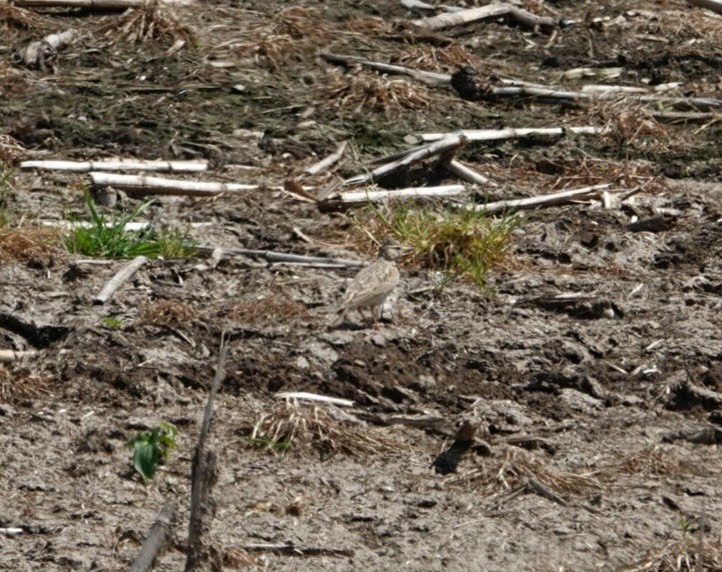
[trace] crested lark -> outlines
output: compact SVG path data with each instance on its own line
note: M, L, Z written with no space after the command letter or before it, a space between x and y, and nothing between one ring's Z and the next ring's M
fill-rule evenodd
M332 325L336 326L342 323L350 309L358 309L360 313L363 308L370 308L374 326L378 323L382 306L387 298L400 282L400 275L398 269L393 261L405 252L404 248L393 242L387 240L381 246L377 260L360 271L348 286L342 303L336 312Z

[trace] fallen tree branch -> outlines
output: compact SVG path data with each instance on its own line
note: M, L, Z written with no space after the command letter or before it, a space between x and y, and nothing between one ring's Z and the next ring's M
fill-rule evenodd
M373 181L387 175L396 170L401 169L422 161L430 157L447 153L451 151L455 151L462 147L467 141L463 135L459 134L451 134L433 143L425 145L406 155L400 159L383 165L369 172L345 180L343 184L347 186L351 186L358 185Z
M109 10L122 10L130 8L141 8L152 4L153 0L13 0L13 4L18 7L29 8L55 7L78 8L83 8L100 11ZM160 0L163 4L186 5L191 5L195 3L194 0Z
M20 162L20 169L36 169L81 172L87 172L95 170L130 171L158 171L181 172L198 172L207 170L208 166L207 161L164 161L122 159L118 160L79 161L49 160L32 160Z
M456 159L452 159L443 165L448 171L462 179L473 184L485 186L498 186L497 184L483 175L468 167Z
M149 260L144 256L138 256L121 268L112 279L108 282L97 296L93 300L93 304L105 304L125 282Z
M514 21L525 28L536 29L549 33L559 28L558 22L551 18L538 16L508 3L494 3L484 6L414 20L410 23L416 27L434 31L485 20L498 18L504 16Z
M692 5L697 7L701 7L714 12L718 14L722 14L722 1L718 0L687 0L688 3Z
M279 393L276 393L274 397L281 399L289 399L322 402L344 407L350 407L354 405L354 402L350 400L330 397L322 395L305 392L283 392Z
M146 539L141 548L141 550L130 566L128 572L146 572L152 569L153 563L159 551L163 546L170 531L173 518L177 509L177 501L172 499L165 504L158 517L152 526Z
M0 362L10 362L27 358L35 357L38 353L34 351L26 351L4 350L0 350Z
M582 200L600 197L602 191L610 187L610 183L596 185L539 196L522 199L506 200L499 201L483 204L472 205L470 204L462 205L462 207L473 211L490 213L508 210L527 209L531 209L542 207L553 206L570 202L576 200Z
M248 552L257 552L262 551L273 552L290 556L327 556L350 557L354 556L354 551L345 549L314 547L300 547L288 542L288 544L249 544L239 547Z
M202 196L211 196L227 192L237 192L257 189L258 185L212 182L201 182L153 177L149 177L142 175L128 175L99 172L91 172L90 176L93 183L96 187L109 186L135 194L146 195Z
M335 197L318 203L319 209L324 212L348 208L355 206L360 206L389 199L416 198L440 198L458 196L466 191L465 186L460 184L431 187L422 187L388 190L370 190L345 192Z
M456 133L465 137L469 142L505 140L535 136L562 136L567 132L575 134L598 135L606 133L608 129L589 126L582 126L580 127L531 128L515 128L472 130L463 130ZM424 133L420 135L424 141L428 142L437 141L454 133Z
M206 450L206 440L210 429L215 397L224 376L224 367L227 349L224 331L221 340L215 375L210 389L192 462L191 503L188 542L188 548L185 571L190 572L201 570L222 570L220 553L212 544L209 537L212 521L215 515L216 506L211 494L218 477L215 452L211 450Z
M340 258L321 257L301 255L263 250L234 249L228 248L221 248L209 246L198 246L197 251L203 254L212 254L217 251L224 255L237 256L246 256L256 258L261 258L270 263L279 263L313 265L315 264L324 265L323 267L356 268L366 266L367 262Z
M330 63L348 65L357 65L370 68L383 73L390 73L408 76L426 83L433 84L440 84L449 83L451 79L451 75L441 73L418 70L404 66L373 61L355 56L325 53L320 56Z
M341 159L348 145L348 141L344 141L340 143L335 151L322 160L310 166L304 170L304 173L311 175L315 175L326 170Z

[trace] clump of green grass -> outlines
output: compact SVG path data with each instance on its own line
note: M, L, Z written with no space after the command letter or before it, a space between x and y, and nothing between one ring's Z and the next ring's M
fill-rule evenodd
M10 181L12 173L10 170L4 170L0 169L0 227L6 226L10 221L11 218L9 210L9 200L11 188L11 184Z
M151 205L152 201L143 203L131 211L118 215L107 215L99 211L85 188L84 193L84 201L89 214L90 224L76 224L65 238L65 245L70 252L83 255L107 258L131 258L142 255L151 258L180 258L193 255L196 249L194 241L182 230L175 228L158 230L151 227L138 231L127 231L125 227L140 215Z
M463 209L451 211L432 206L418 205L410 206L398 205L373 208L371 219L363 226L374 235L389 236L414 248L414 259L423 266L444 271L448 278L466 277L480 288L485 288L487 273L505 259L511 245L512 231L519 226L519 217L510 213L498 218L479 212Z

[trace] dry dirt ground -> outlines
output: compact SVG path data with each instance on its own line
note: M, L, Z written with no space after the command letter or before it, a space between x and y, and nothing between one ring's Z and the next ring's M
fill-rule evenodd
M576 21L556 30L528 30L502 18L423 35L407 24L419 15L394 2L231 2L98 15L81 9L47 8L31 12L0 4L0 134L3 138L0 245L0 349L37 352L28 358L0 363L0 570L123 570L134 558L163 504L174 497L179 503L169 544L157 559L155 570L182 570L188 531L191 460L223 330L228 332L228 358L208 441L219 467L211 536L226 569L314 570L722 570L722 491L719 445L722 440L722 200L720 126L715 115L672 120L668 104L611 101L578 107L537 101L464 101L448 86L327 63L318 53L333 52L448 74L467 64L483 73L576 90L595 82L648 88L677 81L676 96L722 98L722 19L681 1L523 2L536 15ZM87 175L19 170L23 158L99 159L109 157L209 159L212 169L196 179L262 184L260 190L206 199L158 197L143 220L189 228L200 245L369 259L372 248L362 227L370 210L329 214L278 187L348 139L342 177L364 171L370 160L418 144L418 133L466 128L552 127L606 125L610 134L468 144L460 157L499 186L468 191L472 201L508 199L607 182L624 198L606 206L598 199L522 213L507 259L490 273L484 291L462 280L440 285L438 272L405 259L391 322L368 329L354 313L346 326L329 330L328 317L354 271L273 264L241 256L150 261L104 306L91 301L124 262L99 265L46 245L37 224L85 214L81 190ZM147 487L132 470L128 439L163 420L178 426L178 447ZM320 429L299 432L284 455L248 442L257 422L288 419L294 413ZM80 41L46 58L43 69L23 65L18 54L31 41L70 27L81 31ZM464 419L477 428L476 440L450 475L437 474L432 465ZM306 391L355 401L344 417L332 407L279 402L278 391ZM612 76L565 78L563 73L577 68L618 69ZM444 176L432 170L407 177L416 186ZM299 550L252 549L258 545L292 545ZM121 194L117 212L139 203ZM303 181L323 187L336 175Z

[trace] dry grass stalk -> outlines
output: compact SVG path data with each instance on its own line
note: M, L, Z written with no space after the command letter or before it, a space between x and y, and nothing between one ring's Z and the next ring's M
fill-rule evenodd
M158 300L153 302L146 302L140 305L137 317L139 323L156 326L180 327L185 326L197 318L197 311L193 305L182 301L174 300Z
M231 547L225 550L223 554L223 565L228 568L237 569L256 567L262 566L263 562L258 558L250 554L246 551L242 549L238 549Z
M334 107L349 109L354 113L359 113L363 110L383 112L388 115L406 109L422 109L428 107L430 99L424 92L424 88L417 87L403 79L391 79L377 74L364 71L358 71L354 73L343 74L331 69L329 81L321 89L320 97Z
M359 17L348 20L345 25L345 33L353 36L357 36L362 39L371 37L390 36L395 33L393 24L387 20L376 17Z
M612 161L600 160L586 157L580 160L555 163L553 167L558 173L552 183L545 186L545 192L549 192L581 186L588 186L605 183L612 183L616 188L631 189L642 187L646 193L655 193L666 189L664 182L655 174L650 166L624 160L620 161ZM538 183L539 172L523 178Z
M0 29L3 30L19 29L24 30L32 30L36 32L43 33L49 31L52 25L48 19L31 10L17 7L9 2L2 2L0 5Z
M611 477L620 473L631 475L644 475L648 476L655 475L692 475L703 476L711 474L711 467L681 456L673 450L657 446L640 452L636 452L617 461L601 471Z
M190 27L180 22L170 6L169 6L155 0L150 2L141 8L128 10L121 17L114 17L103 23L97 28L96 33L102 34L111 39L110 44L122 42L140 43L146 41L166 41L174 42L178 40L189 42L195 41L195 33Z
M57 247L61 239L58 229L38 228L24 228L6 228L0 229L0 262L22 262L45 266L54 262L62 252Z
M701 559L699 557L699 542L695 535L686 535L682 540L668 543L660 550L651 552L641 560L631 565L623 567L619 571L628 572L692 572L703 571L708 572L722 570L722 537L703 541Z
M440 72L454 72L460 67L464 65L472 66L479 70L484 69L479 59L472 54L462 45L458 43L453 43L448 46L441 47L425 44L411 45L399 59L399 63L420 70ZM493 70L487 70L490 74Z
M600 483L593 476L565 472L554 469L542 460L521 449L513 447L506 447L500 454L491 459L483 461L483 465L470 471L450 477L449 482L470 486L481 491L486 495L502 492L509 492L524 485L530 479L534 479L554 493L561 495L579 495L591 489L599 489Z
M261 297L250 300L244 300L238 303L231 309L230 316L233 321L258 325L271 325L282 321L286 324L290 321L307 318L309 314L305 306L288 298L285 294L277 291L270 291Z
M26 157L28 155L28 151L16 140L12 137L6 134L0 134L0 165L4 164L9 165L14 164ZM3 70L0 68L0 84L5 79L3 75Z
M394 450L399 447L387 438L374 435L364 425L343 421L344 413L332 406L320 406L312 404L300 404L295 400L286 400L273 405L269 413L264 414L255 425L250 438L251 443L264 444L273 449L284 449L288 447L305 452L311 450L317 450L325 455L340 453L351 456L375 455Z
M21 371L14 371L5 367L0 365L0 401L8 403L16 403L26 399L36 398L46 395L50 392L51 384L51 379Z
M618 100L596 101L591 103L584 114L589 118L590 124L603 128L607 131L603 136L624 147L631 147L648 151L662 151L667 149L671 141L670 135L665 127L653 117L650 111L644 107L633 103L633 98L622 98Z

